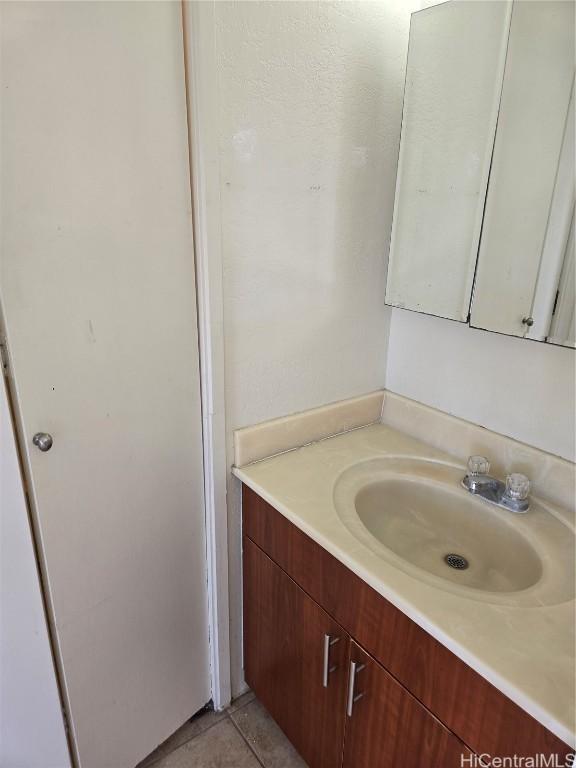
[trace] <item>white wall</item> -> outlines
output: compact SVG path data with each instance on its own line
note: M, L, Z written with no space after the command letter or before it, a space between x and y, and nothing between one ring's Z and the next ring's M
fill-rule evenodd
M31 534L7 398L4 378L0 374L0 768L65 768L70 764L55 673L48 636Z
M388 310L384 307L385 260L390 230L398 147L410 6L405 0L382 2L311 2L215 3L216 55L219 84L219 144L226 372L226 416L229 441L235 428L362 393L384 385ZM237 483L229 485L230 586L233 693L241 689L240 512Z
M393 309L388 348L386 387L393 391L568 459L575 461L575 350L469 328L464 324L398 309Z

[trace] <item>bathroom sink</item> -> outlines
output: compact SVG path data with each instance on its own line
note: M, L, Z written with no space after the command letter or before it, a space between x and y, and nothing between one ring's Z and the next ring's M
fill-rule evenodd
M549 605L563 602L574 597L574 532L554 509L534 499L527 514L516 514L489 504L467 492L460 484L465 470L457 466L424 460L401 458L381 458L354 465L341 474L335 486L334 501L338 516L354 536L375 554L412 576L439 588L478 600L519 605Z

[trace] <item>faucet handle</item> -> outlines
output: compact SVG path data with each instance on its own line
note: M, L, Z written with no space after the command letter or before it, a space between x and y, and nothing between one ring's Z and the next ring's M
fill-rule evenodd
M488 475L490 470L490 463L488 459L479 455L471 455L468 460L468 474L473 477L484 475Z
M507 497L516 501L523 501L527 499L530 491L530 481L526 476L520 473L512 473L506 477L505 493Z

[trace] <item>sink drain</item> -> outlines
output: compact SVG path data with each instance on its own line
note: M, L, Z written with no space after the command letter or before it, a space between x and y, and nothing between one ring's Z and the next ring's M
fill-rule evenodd
M461 555L453 553L448 553L450 554L445 555L444 560L449 567L460 570L464 570L469 567L469 563L467 559Z

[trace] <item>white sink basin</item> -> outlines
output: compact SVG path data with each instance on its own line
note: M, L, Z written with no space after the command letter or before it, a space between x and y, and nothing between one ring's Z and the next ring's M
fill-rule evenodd
M417 459L383 458L354 465L341 474L335 486L334 501L340 519L357 539L374 553L409 574L436 587L482 601L520 605L552 605L574 597L574 532L551 507L532 499L530 510L525 514L516 514L496 507L472 495L460 486L464 468Z

